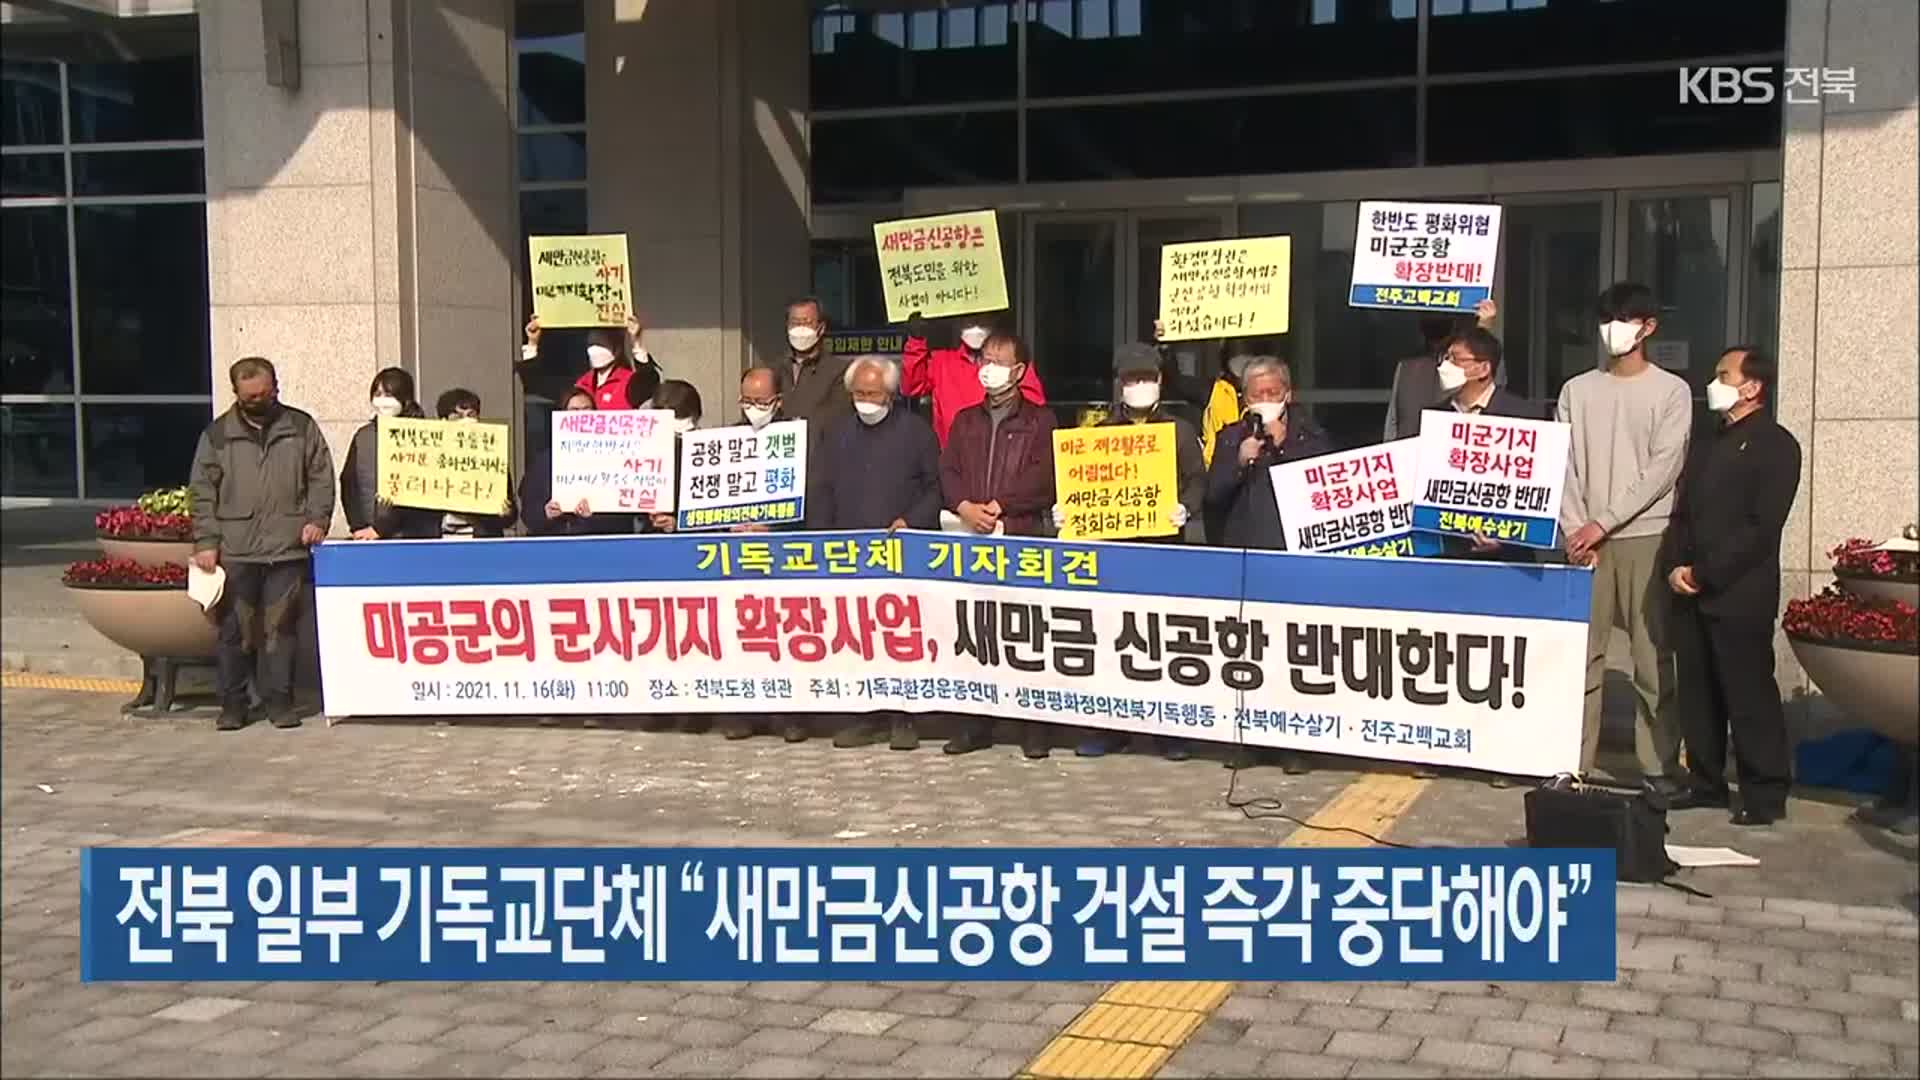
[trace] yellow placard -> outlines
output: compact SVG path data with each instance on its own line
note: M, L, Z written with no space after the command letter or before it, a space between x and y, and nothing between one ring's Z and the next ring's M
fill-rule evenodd
M622 326L633 309L626 234L529 237L529 263L534 312L544 328Z
M1286 333L1289 327L1291 236L1272 236L1164 245L1161 254L1160 287L1161 340L1170 341Z
M876 223L873 230L889 322L904 321L916 312L928 318L1002 310L1009 305L996 216L993 209Z
M1071 540L1118 540L1138 537L1167 536L1176 532L1170 515L1178 500L1176 426L1171 423L1147 423L1056 430L1053 435L1056 498L1065 515L1059 536Z
M498 517L505 508L509 497L510 427L505 423L384 417L378 419L377 437L378 459L377 490L380 498L395 505Z

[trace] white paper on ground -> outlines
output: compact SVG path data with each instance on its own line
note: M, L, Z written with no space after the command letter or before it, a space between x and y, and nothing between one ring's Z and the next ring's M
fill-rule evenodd
M1696 847L1668 844L1666 850L1669 858L1683 868L1722 867L1748 867L1761 865L1759 859L1726 847Z

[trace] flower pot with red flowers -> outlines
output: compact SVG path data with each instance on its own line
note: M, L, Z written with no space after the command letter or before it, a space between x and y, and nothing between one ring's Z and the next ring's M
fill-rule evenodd
M187 593L185 564L146 565L127 559L105 558L71 564L62 578L68 593L87 622L105 638L145 658L159 657L185 659L213 657L217 638L217 625Z
M1857 579L1826 587L1819 595L1789 601L1781 624L1808 678L1838 710L1855 721L1908 746L1920 743L1920 679L1915 675L1920 658L1920 611L1907 601L1854 590Z
M1861 538L1851 539L1829 553L1834 560L1833 574L1845 590L1860 595L1900 601L1920 608L1920 534L1920 528L1909 525L1900 539L1877 543Z
M184 567L192 556L192 527L190 495L185 487L153 491L142 496L135 505L110 508L95 516L96 536L107 559L121 559L149 566L178 565Z

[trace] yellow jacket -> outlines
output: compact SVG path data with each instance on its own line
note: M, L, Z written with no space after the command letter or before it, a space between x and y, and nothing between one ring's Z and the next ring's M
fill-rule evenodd
M1204 462L1210 468L1215 446L1216 437L1219 431L1239 420L1242 414L1238 391L1226 379L1218 379L1213 384L1212 391L1204 411L1201 432L1202 449Z

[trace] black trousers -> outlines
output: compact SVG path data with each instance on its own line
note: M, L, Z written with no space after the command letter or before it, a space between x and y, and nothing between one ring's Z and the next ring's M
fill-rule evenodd
M1743 808L1774 816L1783 813L1791 781L1790 747L1775 673L1774 626L1771 617L1719 617L1700 612L1694 603L1676 604L1676 644L1684 734L1690 783L1700 792L1723 796L1727 795L1726 766L1730 733Z
M300 612L309 565L305 558L272 564L225 562L226 582L223 590L216 659L221 697L224 705L246 705L248 677L257 679L256 691L267 708L285 708L291 704L294 666Z

